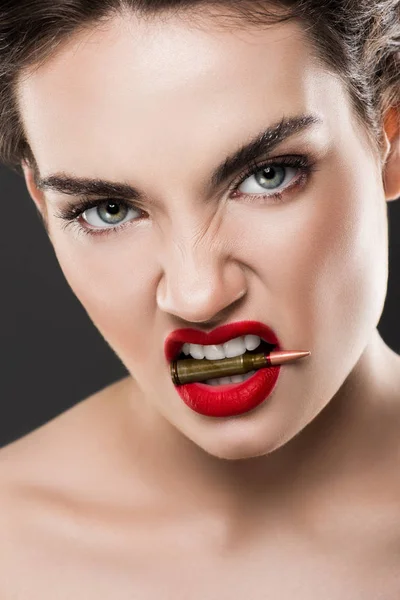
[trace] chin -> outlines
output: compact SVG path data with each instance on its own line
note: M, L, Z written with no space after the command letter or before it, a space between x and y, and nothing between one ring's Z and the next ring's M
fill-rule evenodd
M272 436L270 431L260 432L259 430L256 435L252 430L242 426L236 431L227 431L221 422L221 429L214 430L213 434L203 437L199 435L192 434L189 439L208 454L220 459L231 460L242 460L255 458L268 455L272 453L285 444L287 440L277 436Z

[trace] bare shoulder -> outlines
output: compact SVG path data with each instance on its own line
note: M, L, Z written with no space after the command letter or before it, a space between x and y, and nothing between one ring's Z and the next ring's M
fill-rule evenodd
M34 470L39 475L42 468L54 461L54 457L60 462L77 452L82 452L82 444L87 445L89 439L96 434L98 428L106 419L109 424L109 416L117 413L118 400L129 378L124 378L96 392L30 433L0 449L0 483L10 478L14 478L29 480ZM58 461L58 467L63 466Z
M25 506L33 506L36 501L52 498L72 496L85 491L85 486L93 485L92 475L100 469L102 458L105 470L114 431L120 418L118 410L118 401L127 383L127 378L118 381L95 393L32 432L0 449L0 523L3 529L14 513L20 514Z
M121 499L130 501L135 495L122 487L133 478L127 478L124 472L120 439L127 421L123 398L128 383L127 377L94 394L36 430L0 450L0 598L9 598L18 589L18 598L48 598L45 592L49 585L49 572L54 572L54 586L64 577L66 590L72 574L78 579L86 557L89 569L100 552L102 561L119 534L122 539L125 525L121 525ZM41 592L33 596L35 585ZM70 597L82 597L71 592ZM26 590L24 581L30 581ZM99 538L105 543L99 545Z

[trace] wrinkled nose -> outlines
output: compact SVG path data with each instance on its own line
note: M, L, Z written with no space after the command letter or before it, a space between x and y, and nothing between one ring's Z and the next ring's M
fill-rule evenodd
M191 323L213 322L217 320L220 313L225 312L236 302L246 294L247 288L244 270L237 262L219 257L197 253L186 254L187 259L182 261L182 253L169 263L157 290L157 304L162 311Z

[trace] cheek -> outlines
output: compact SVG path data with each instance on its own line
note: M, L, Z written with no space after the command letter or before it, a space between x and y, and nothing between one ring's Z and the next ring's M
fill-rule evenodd
M351 339L357 352L379 320L386 295L388 268L388 249L386 203L379 178L367 158L361 158L357 164L341 152L339 159L330 158L329 166L317 172L313 184L281 205L258 208L239 206L233 211L232 219L235 223L235 259L250 265L262 287L256 287L265 304L265 320L276 324L281 337L293 346L301 348L306 340L314 350L320 350L328 339L334 353Z
M386 207L385 201L373 178L356 184L352 183L333 188L333 192L325 196L328 202L326 217L320 224L318 219L315 230L314 261L315 274L312 279L315 289L316 312L319 317L318 325L329 335L341 345L348 344L351 339L356 350L358 340L361 344L366 343L381 314L386 294L388 261Z
M282 211L282 223L277 225L275 233L269 232L268 241L259 245L259 252L264 254L263 279L270 290L272 306L277 315L277 323L282 324L282 335L295 344L307 340L313 345L326 344L328 339L337 348L353 339L356 352L379 321L385 299L388 273L388 250L386 204L382 191L373 177L357 181L345 173L343 177L327 179L323 188L303 198L302 202L293 204L293 208Z
M69 239L59 234L53 242L60 266L69 285L96 327L107 341L121 355L132 354L148 355L146 348L154 354L154 347L151 337L153 329L150 323L154 318L155 305L154 290L157 283L155 278L158 272L156 264L152 264L151 242L150 235L142 236L133 230L125 232L125 236L118 234L107 239L81 242ZM161 345L158 338L157 346ZM140 345L136 344L140 338Z

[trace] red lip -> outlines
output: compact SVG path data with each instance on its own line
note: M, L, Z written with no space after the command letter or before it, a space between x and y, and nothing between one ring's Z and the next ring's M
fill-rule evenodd
M227 417L243 414L253 409L264 401L275 388L280 372L281 366L260 369L246 381L236 384L230 384L214 387L201 383L193 383L176 386L176 390L183 401L187 406L197 413L211 417ZM243 321L222 326L211 332L207 333L187 328L174 331L166 339L164 349L168 364L177 357L184 342L206 345L215 344L222 344L230 339L248 334L258 335L261 339L270 344L277 346L276 350L281 349L277 336L268 326L256 321Z
M250 334L257 335L269 344L277 346L276 350L280 349L279 341L273 330L266 325L257 321L248 320L224 325L208 333L189 328L179 329L172 332L165 340L164 349L166 358L169 363L177 357L184 343L191 343L205 345L218 344L222 344L233 338Z
M215 387L207 385L203 383L191 383L177 386L176 390L183 401L190 409L199 414L211 417L228 417L240 415L249 412L265 401L270 395L275 388L281 369L280 365L272 367L260 369L248 379L242 383L234 384L228 384Z

